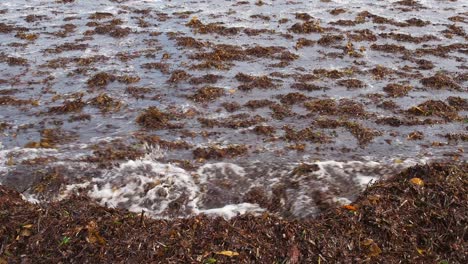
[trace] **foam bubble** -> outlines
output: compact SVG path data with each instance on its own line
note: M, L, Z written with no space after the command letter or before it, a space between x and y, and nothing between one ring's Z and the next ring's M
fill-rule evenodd
M92 188L89 192L88 195L103 204L115 207L123 207L135 212L147 211L150 215L157 216L163 216L181 212L190 212L194 209L186 202L194 199L198 191L198 187L194 182L193 177L186 171L173 165L147 160L137 160L124 163L117 168L109 171L101 178L93 179L91 184Z
M154 159L165 155L158 149L153 149L144 159L126 161L116 168L103 171L103 173L87 182L76 183L66 186L61 194L60 198L66 197L78 189L87 189L87 195L105 206L124 208L134 212L145 211L147 215L156 218L186 217L198 214L218 215L227 218L246 213L258 214L267 210L255 202L243 198L253 189L260 190L267 200L271 201L275 195L280 195L274 205L277 214L299 217L310 217L319 213L318 202L349 204L360 191L366 187L371 181L386 177L406 167L423 162L422 160L393 161L389 159L382 161L369 160L357 161L336 161L332 160L307 162L311 165L316 165L315 169L299 173L295 170L301 163L276 163L254 162L238 164L223 162L205 164L194 172Z
M235 216L247 213L247 212L255 215L261 213L265 211L266 210L262 208L257 204L245 203L241 203L239 204L230 204L225 206L221 208L216 208L204 210L198 210L197 213L204 213L202 214L221 216L227 219L231 218Z

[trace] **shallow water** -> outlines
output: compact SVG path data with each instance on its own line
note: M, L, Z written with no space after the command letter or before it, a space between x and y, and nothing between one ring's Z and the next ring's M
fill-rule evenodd
M32 200L51 200L76 192L85 194L108 206L120 206L135 211L145 210L154 217L172 217L203 213L219 214L229 217L237 213L269 211L285 217L307 217L317 213L321 204L348 203L372 180L380 179L411 165L437 159L466 160L467 66L467 4L463 1L291 1L159 1L51 1L11 1L0 2L0 120L0 182L16 187ZM146 127L136 120L150 105L159 108L170 121L161 127ZM197 90L206 86L220 87L223 94L210 99L194 100ZM318 99L334 99L335 109L315 111L303 103ZM411 87L407 94L393 96L384 89L389 84L401 84ZM269 76L270 82L264 87L254 81L243 83L239 73L255 76ZM100 71L112 75L105 85L94 85L89 81ZM315 27L314 32L302 33L294 29L295 23L306 23L307 18ZM440 72L450 80L442 85L422 81ZM191 37L203 43L191 47L182 45L180 37ZM211 83L199 83L194 79L208 74L220 75ZM429 100L440 100L442 105L430 110L421 104ZM252 100L271 100L264 107L252 108ZM171 77L176 70L183 70L188 77L180 80ZM297 84L321 87L310 91L297 89ZM358 87L347 87L345 80L360 80ZM66 110L67 102L80 102L79 108ZM369 29L374 38L356 32ZM300 38L309 40L310 46L300 46ZM258 47L275 47L264 54ZM149 63L159 63L156 69L145 67ZM390 117L397 119L399 123L383 121ZM208 154L201 154L197 149L208 148ZM324 36L334 36L335 40L327 42ZM207 29L208 23L223 23ZM283 96L295 92L291 100ZM240 53L231 58L232 50Z

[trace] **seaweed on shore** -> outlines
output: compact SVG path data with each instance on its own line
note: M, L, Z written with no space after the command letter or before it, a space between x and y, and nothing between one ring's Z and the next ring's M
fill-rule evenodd
M150 262L172 262L177 263L200 262L272 263L285 262L293 263L340 262L397 262L404 260L414 263L467 263L465 236L467 221L467 164L435 164L414 166L387 180L380 181L369 187L351 204L343 206L324 206L321 214L316 219L281 219L268 213L257 215L241 215L229 220L201 215L183 219L161 220L147 218L144 213L136 214L120 209L105 208L82 196L76 196L41 205L29 203L16 191L0 185L0 235L3 239L0 260L7 263L26 262L36 260L43 262ZM246 201L259 203L265 206L269 204L261 190L252 189L245 197ZM296 173L318 169L307 165L300 165Z
M115 165L118 161L131 160L135 160L144 156L145 152L141 148L131 145L125 143L118 140L114 140L110 142L99 143L92 145L91 148L93 150L93 154L89 156L82 158L82 160L88 162L97 163L99 167L106 168L110 168Z
M89 79L88 79L87 83L90 88L95 88L97 87L102 88L106 86L110 83L116 80L116 77L113 75L108 73L102 72L96 74Z
M407 85L403 85L395 83L391 83L384 87L384 92L386 92L389 96L394 97L402 97L407 95L410 90L411 92L412 88L412 87Z
M448 89L461 90L461 86L454 81L451 77L443 73L436 73L435 75L425 78L421 79L421 84L422 84L427 87L435 89Z
M217 87L206 86L197 90L193 95L189 96L190 99L196 102L206 103L207 102L213 101L222 96L225 94L225 89Z
M41 139L38 141L33 141L29 142L24 146L27 148L55 148L58 144L62 144L70 142L77 137L76 133L75 133L68 131L64 131L60 129L53 129L49 128L47 129L43 129L40 134L41 134Z
M248 147L244 145L229 145L225 147L218 146L216 145L212 145L214 146L204 147L200 147L193 150L193 152L194 158L199 159L215 159L228 158L232 158L244 155L248 152Z
M457 109L439 100L428 100L416 106L414 106L407 110L408 113L419 116L436 116L444 118L448 120L455 121L460 119L458 114Z
M137 117L136 122L141 126L150 129L164 129L179 128L182 126L179 124L175 124L169 121L174 118L171 114L162 111L156 107L150 107L146 109Z
M74 100L67 100L60 106L58 106L50 107L48 112L50 113L61 114L75 112L79 112L84 108L86 104L80 97Z
M240 32L240 28L234 27L228 27L224 26L220 23L214 23L204 24L195 16L185 25L187 26L194 29L195 33L204 34L209 34L214 33L225 36L228 35L236 35Z

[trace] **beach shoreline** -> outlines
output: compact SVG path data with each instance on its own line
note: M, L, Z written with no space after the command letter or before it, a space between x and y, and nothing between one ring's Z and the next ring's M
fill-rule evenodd
M386 180L379 181L366 189L354 202L346 206L326 208L318 217L307 219L281 219L267 213L258 216L240 215L229 220L204 215L166 220L151 219L142 214L131 213L125 210L105 208L85 197L75 196L51 204L31 204L22 199L19 193L0 185L0 263L58 263L62 262L91 263L104 262L123 263L328 263L369 262L392 263L403 261L415 263L466 263L466 237L468 189L468 167L466 163L432 163L434 164L413 166Z

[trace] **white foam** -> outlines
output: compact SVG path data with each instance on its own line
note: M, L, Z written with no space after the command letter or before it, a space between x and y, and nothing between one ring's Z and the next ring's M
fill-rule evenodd
M88 195L103 204L115 207L125 207L132 211L137 212L146 211L151 215L155 216L167 214L167 210L170 203L180 199L184 199L193 200L198 192L198 188L195 184L191 175L186 171L171 164L166 164L155 161L145 160L137 160L124 163L119 167L108 172L101 178L93 179L92 188L89 192ZM193 210L193 208L185 208L188 210ZM190 205L182 203L182 206Z
M25 194L21 194L21 198L26 201L30 203L37 204L41 203L40 202L40 199L35 195L29 194L23 195Z
M230 204L225 206L221 208L216 208L204 210L197 210L196 212L197 214L202 213L208 215L212 215L221 216L227 219L243 214L248 213L255 214L253 215L259 214L265 211L266 210L262 208L257 204L245 203L242 203L238 204Z
M338 203L340 205L347 205L353 202L349 199L345 197L334 197L333 200L333 202Z
M83 189L87 188L90 184L89 180L88 182L87 180L86 182L74 184L66 185L64 189L62 190L60 194L57 198L59 200L61 200L67 197L77 190L78 189Z
M201 183L205 183L209 182L211 178L215 176L215 172L220 172L220 175L235 175L240 178L245 176L246 174L245 169L242 167L238 165L231 163L221 162L216 163L206 164L202 166L197 170L197 174L200 175L200 181Z
M15 147L17 148L5 149L0 149L0 176L9 172L12 167L8 164L10 155L14 156L14 163L18 164L25 160L32 159L47 155L48 156L54 156L58 155L57 150L53 149L45 149L25 148ZM0 185L1 183L1 176L0 178Z
M361 161L338 161L332 160L307 162L318 166L318 170L297 174L294 169L301 163L279 163L251 162L244 164L237 164L225 162L208 163L202 166L195 172L191 172L172 164L160 161L164 156L162 149L146 146L149 153L142 159L128 161L110 170L104 170L102 174L87 181L66 185L58 198L63 199L78 190L86 190L87 195L104 206L125 208L133 212L145 211L147 215L156 218L188 217L197 214L217 215L228 218L247 213L257 214L267 210L255 203L248 203L243 200L244 195L254 188L261 188L267 197L272 197L275 186L284 186L284 193L279 198L280 213L287 213L299 217L308 217L317 214L315 194L322 191L330 201L346 204L351 202L349 195L354 195L372 181L395 173L396 168L401 169L419 163L423 163L427 160L398 160L386 159L378 162L369 157ZM340 189L347 194L333 192ZM36 198L31 197L31 202Z
M107 172L103 177L93 179L90 183L68 185L63 192L64 196L69 195L76 188L90 187L88 195L103 205L114 207L124 207L133 212L145 211L149 215L156 218L165 218L172 215L169 207L171 203L181 200L178 216L187 216L202 213L212 215L218 215L229 218L239 214L264 212L264 210L256 204L245 203L233 204L228 204L221 208L199 209L199 198L201 194L200 185L196 183L192 174L174 165L156 161L147 156L145 159L125 162L117 168ZM203 166L198 170L199 180L201 185L210 181L210 176L213 170L220 171L225 175L234 175L241 176L246 174L243 168L234 164L221 162Z
M373 182L375 182L378 178L370 176L359 175L355 178L357 179L357 183L363 187L367 186L368 185Z

